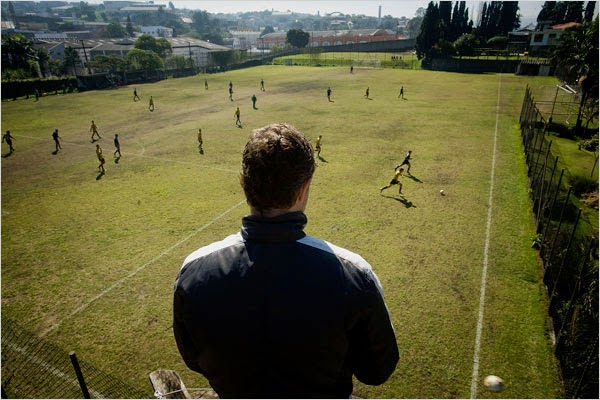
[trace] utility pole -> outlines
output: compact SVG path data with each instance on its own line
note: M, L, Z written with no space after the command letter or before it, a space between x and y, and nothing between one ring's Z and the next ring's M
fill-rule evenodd
M83 52L84 50L84 55L88 71L88 74L91 75L91 69L88 61L87 54L85 48L84 41L82 40L80 40L82 44Z

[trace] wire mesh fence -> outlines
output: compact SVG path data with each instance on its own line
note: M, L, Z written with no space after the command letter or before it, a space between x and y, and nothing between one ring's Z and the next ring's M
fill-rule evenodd
M520 118L521 134L525 152L537 231L538 235L533 240L532 247L539 248L544 268L544 282L548 291L549 313L553 322L555 353L560 363L566 397L573 398L599 398L598 364L598 235L584 219L569 185L569 173L564 169L558 170L558 159L552 152L552 141L547 140L545 131L546 123L528 87L526 91Z
M152 398L150 387L145 390L134 387L82 360L77 360L81 371L81 375L85 383L83 389L75 370L73 358L68 352L48 341L41 339L12 320L2 317L1 353L2 369L2 398L89 398L85 395L86 389L90 398Z

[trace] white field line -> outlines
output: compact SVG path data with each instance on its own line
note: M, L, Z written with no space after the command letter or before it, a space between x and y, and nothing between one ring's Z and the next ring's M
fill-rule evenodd
M77 388L80 388L78 381L68 374L61 371L52 365L35 356L28 353L26 348L19 347L13 344L7 344L8 348L16 352L21 354L31 362L41 367L45 370L51 374L68 382ZM102 399L107 398L103 394L96 391L88 387L89 394L93 396L93 398Z
M487 220L486 227L486 233L480 290L480 295L477 326L476 331L472 378L470 396L471 400L475 398L477 393L477 386L478 380L480 355L481 337L483 323L485 302L485 294L487 282L487 275L490 238L491 234L493 194L496 157L497 139L499 119L500 100L501 88L501 78L502 74L499 74L498 81L497 101L496 110L496 118L494 134L492 158L489 195Z
M39 337L44 337L49 333L57 329L66 319L71 318L84 310L97 300L101 298L147 267L155 262L202 231L238 207L246 202L246 200L242 200L219 215L187 236L183 238L147 262L138 267L127 275L90 299L81 305L64 318L51 326L41 333Z

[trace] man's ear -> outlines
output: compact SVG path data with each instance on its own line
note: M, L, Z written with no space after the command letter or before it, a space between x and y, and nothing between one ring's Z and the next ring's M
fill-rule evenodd
M304 198L308 196L308 193L312 178L310 178L301 186L298 197L298 201L303 201L306 199Z

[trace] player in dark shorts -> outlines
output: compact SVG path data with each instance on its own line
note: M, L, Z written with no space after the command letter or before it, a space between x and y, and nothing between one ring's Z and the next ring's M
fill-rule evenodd
M319 136L315 144L315 151L320 158L321 147L321 143L322 135L319 135Z
M58 129L54 129L56 130L52 133L52 136L55 142L55 151L56 153L61 149L60 140L59 142L60 137L58 133Z
M401 166L408 165L407 173L410 174L410 169L411 167L410 160L412 152L412 150L409 150L406 155L403 161L400 165Z
M7 130L3 137L2 141L7 143L7 144L9 147L10 154L11 154L15 151L13 145L12 140L15 138L11 136L10 131Z
M331 96L331 92L332 92L330 87L328 87L327 90L327 95L328 101L332 102L331 101L330 96Z
M403 173L403 168L399 168L398 165L395 170L395 173L392 179L388 185L381 188L380 189L380 193L384 190L389 188L394 185L399 185L399 189L398 193L401 194L402 188L402 184L399 180Z
M120 157L121 157L120 146L119 140L118 138L118 134L115 134L114 140L114 144L116 148L115 152L113 153L115 156L118 152L119 156Z

